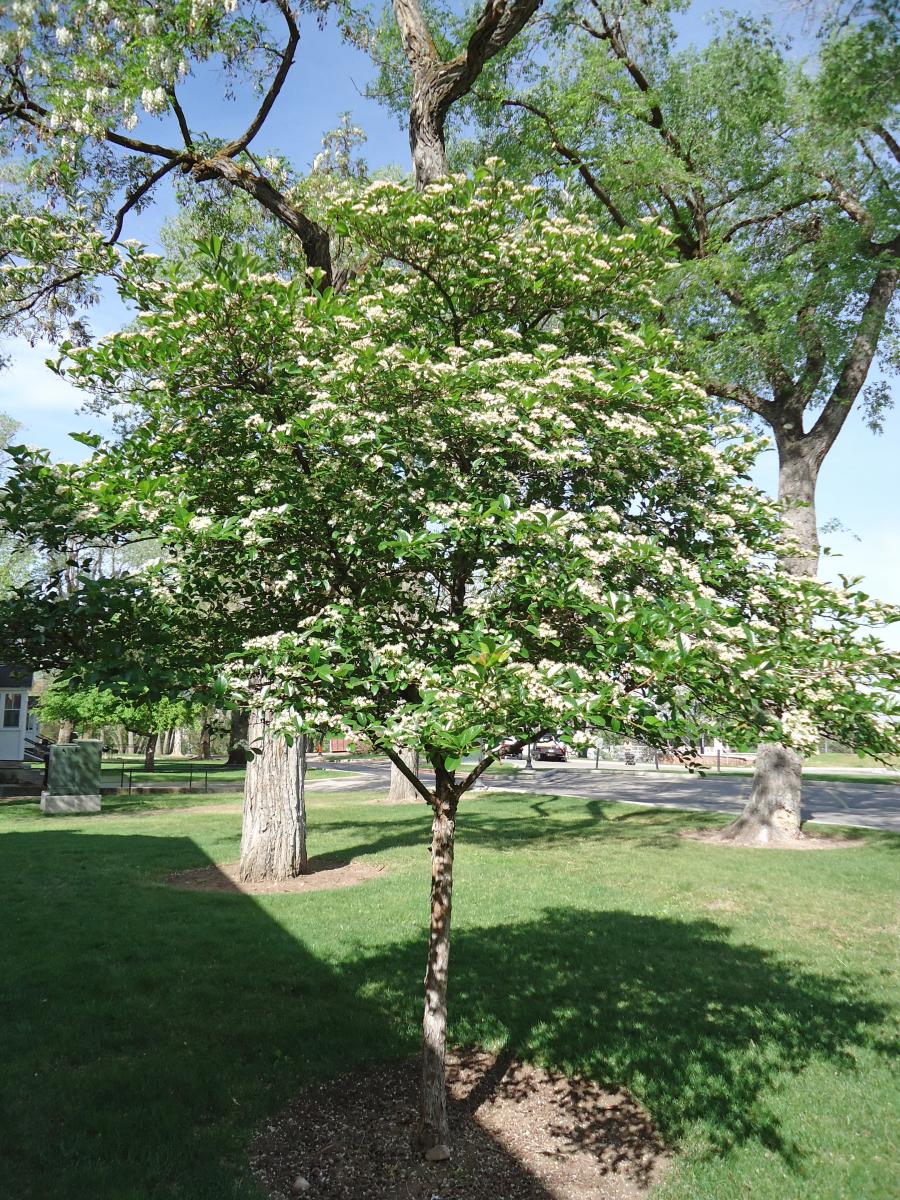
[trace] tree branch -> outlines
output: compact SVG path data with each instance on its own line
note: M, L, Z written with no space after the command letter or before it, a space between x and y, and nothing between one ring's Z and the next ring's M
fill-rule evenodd
M402 44L413 78L412 99L410 108L409 135L417 185L423 187L448 173L444 138L444 123L451 105L469 91L487 61L501 51L517 34L540 5L541 0L487 0L463 53L448 62L441 61L418 0L391 0Z
M767 420L770 420L771 402L736 384L727 383L717 379L703 379L702 384L706 392L719 397L737 403Z
M873 128L875 133L882 139L895 159L900 163L900 144L884 126L876 124Z
M166 94L168 95L179 126L186 149L191 149L193 145L192 137L190 131L184 112L179 102L173 85L166 88Z
M113 245L121 235L125 216L152 188L161 179L180 164L176 158L166 162L154 172L137 188L127 198L116 214L112 233L106 241L108 245Z
M243 190L253 197L269 212L299 237L309 265L323 271L323 286L328 287L334 284L328 232L291 203L266 179L235 162L232 158L217 154L211 158L185 164L185 168L200 182L215 178L219 178Z
M593 195L603 204L618 227L624 229L627 222L608 192L600 184L580 155L562 142L555 126L549 115L530 102L518 100L503 100L502 105L506 107L517 107L533 114L544 122L550 135L552 148L561 156L576 167L580 176Z
M284 0L271 0L279 10L286 23L288 31L288 39L281 56L279 66L258 110L247 128L241 136L228 143L220 153L224 156L233 158L246 148L260 130L280 93L293 63L294 53L299 41L300 33L289 4Z
M754 225L770 223L789 213L810 203L830 198L831 193L817 192L808 194L769 213L743 219L733 224L722 236L722 242L726 243L732 239L737 232L744 228Z
M838 435L865 382L875 354L887 312L896 291L900 270L896 267L885 267L877 272L858 323L857 331L830 396L808 436L819 463L823 461Z

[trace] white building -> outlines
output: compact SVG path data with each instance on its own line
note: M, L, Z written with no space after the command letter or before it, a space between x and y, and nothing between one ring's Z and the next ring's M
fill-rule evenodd
M26 758L26 739L35 739L37 734L36 713L33 704L29 705L29 695L33 680L33 673L26 669L0 665L0 763L20 763Z

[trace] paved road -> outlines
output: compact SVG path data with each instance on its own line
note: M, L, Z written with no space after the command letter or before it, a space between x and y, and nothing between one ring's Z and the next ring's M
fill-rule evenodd
M702 811L734 813L741 810L749 793L751 778L737 775L709 775L704 778L667 772L595 770L573 764L562 766L540 764L530 772L522 768L516 776L505 774L487 778L489 786L507 791L578 796L611 801ZM854 826L900 832L900 785L819 781L809 778L804 780L803 818L828 824ZM389 775L388 767L382 764L328 763L328 769L352 772L356 779L347 779L347 788L387 786ZM333 784L343 790L343 781L333 780ZM308 778L312 784L315 780L314 769Z

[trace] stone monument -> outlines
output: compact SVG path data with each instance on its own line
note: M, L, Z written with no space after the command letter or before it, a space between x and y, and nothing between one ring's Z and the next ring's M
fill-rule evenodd
M81 813L95 813L101 810L100 782L101 778L101 742L96 740L79 740L71 743L51 745L47 775L47 785L41 796L41 811L50 814Z

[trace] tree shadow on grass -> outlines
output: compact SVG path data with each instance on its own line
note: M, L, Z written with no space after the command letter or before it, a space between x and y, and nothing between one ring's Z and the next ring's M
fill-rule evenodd
M172 871L209 864L189 838L70 832L54 829L3 837L4 912L0 933L4 1071L1 1083L5 1156L3 1188L21 1200L53 1193L71 1200L218 1200L255 1194L243 1170L247 1145L263 1120L304 1085L417 1050L425 931L407 937L408 915L395 915L401 937L379 925L377 883L339 892L273 898L268 907L243 894L178 892L156 882ZM509 1053L556 1070L633 1090L670 1142L699 1127L714 1148L757 1139L795 1163L799 1152L785 1140L769 1100L777 1076L822 1058L843 1065L884 1013L845 980L800 970L753 946L732 944L724 925L552 907L538 920L456 930L452 955L451 1038L461 1044L505 1045ZM346 929L380 945L375 953L350 950ZM425 895L413 899L417 916L425 907Z
M816 1059L853 1069L852 1047L875 1041L869 1028L884 1018L885 1010L865 997L851 980L805 971L756 946L732 943L727 927L709 920L676 920L617 911L599 912L549 907L541 920L455 932L452 951L451 1038L462 1044L503 1045L506 1053L573 1076L589 1076L612 1088L627 1087L646 1106L664 1137L674 1145L693 1129L716 1152L755 1139L797 1168L801 1149L785 1138L770 1099L778 1075L799 1072ZM395 1003L421 962L421 947L413 946L398 960L396 952L367 962L370 978L380 981L385 1000L396 989Z

